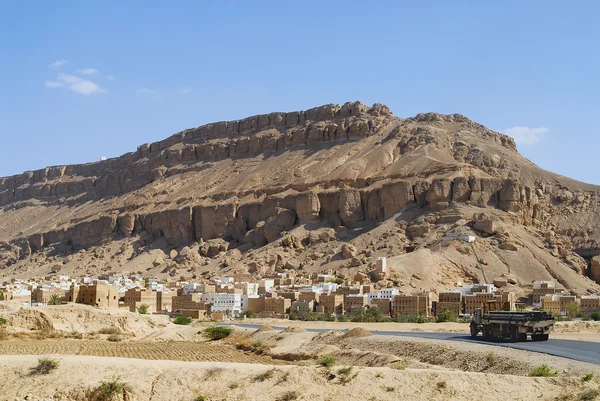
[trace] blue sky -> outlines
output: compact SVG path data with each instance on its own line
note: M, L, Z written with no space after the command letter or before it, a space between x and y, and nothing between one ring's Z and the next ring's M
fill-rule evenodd
M600 108L599 2L529 1L480 2L472 1L240 1L188 1L166 2L122 1L49 1L27 2L1 0L0 9L0 177L52 165L89 162L135 150L138 145L159 140L180 130L213 121L236 119L259 113L304 109L323 104L357 100L386 103L397 116L405 117L428 111L460 113L495 130L518 135L520 152L543 168L587 182L600 184L595 163L600 142L597 113Z

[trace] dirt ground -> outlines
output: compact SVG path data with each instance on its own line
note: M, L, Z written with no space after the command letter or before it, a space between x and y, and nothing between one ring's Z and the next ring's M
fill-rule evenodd
M106 401L98 392L100 382L115 376L128 385L112 400L135 401L190 401L202 393L209 400L271 400L276 401L315 400L330 401L342 399L363 401L394 400L480 400L482 387L488 400L592 400L600 391L600 366L537 353L490 345L377 335L377 330L464 332L468 325L455 323L431 324L303 322L271 319L249 320L245 323L263 324L259 330L236 327L229 338L209 342L202 334L203 329L215 323L194 321L190 326L173 325L165 316L143 316L125 311L102 310L80 305L57 306L23 309L3 304L0 311L9 320L0 337L0 401ZM560 335L581 336L598 336L596 322L560 322L557 326ZM41 356L58 359L58 368L47 375L31 374ZM545 363L558 377L542 378L529 377L531 369ZM319 364L325 355L334 359L334 365L328 368ZM323 333L307 332L305 327L331 329ZM111 329L117 332L122 341L109 341ZM590 381L581 380L585 375L592 373ZM284 326L286 330L274 330L272 326Z
M484 388L487 400L579 400L586 394L591 394L599 387L596 380L584 383L575 378L535 378L505 375L412 369L399 370L387 367L365 368L355 367L348 373L342 365L328 369L316 366L270 366L246 364L158 361L69 355L61 357L59 367L48 375L32 375L29 370L38 363L35 356L11 356L0 359L0 401L22 400L29 394L31 400L90 401L99 400L94 391L102 381L110 380L113 375L119 375L118 381L127 384L126 390L113 399L133 401L189 401L202 394L210 401L253 400L275 401L308 400L330 401L339 400L381 401L388 400L480 400Z

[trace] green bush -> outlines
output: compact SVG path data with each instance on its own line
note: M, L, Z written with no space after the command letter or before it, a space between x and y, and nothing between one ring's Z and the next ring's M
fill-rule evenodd
M0 315L0 326L3 326L8 324L8 320L3 316Z
M397 370L404 370L407 368L404 365L400 364L394 364L396 365L392 365L391 368Z
M497 359L498 359L496 355L493 351L491 351L487 353L486 359L488 363L489 366L493 366L497 363Z
M181 325L188 325L190 324L192 320L191 318L180 314L181 315L177 315L173 321L174 324Z
M583 382L588 382L594 379L595 375L593 374L595 373L589 372L585 374L582 379Z
M456 317L451 311L446 308L443 308L441 312L438 313L436 318L436 322L440 323L445 322L454 322L456 321Z
M257 316L257 314L253 311L249 310L247 311L242 313L242 317L251 318L256 318Z
M227 337L231 335L233 331L231 328L220 326L212 326L207 328L203 331L203 335L208 338L209 338L214 341L222 339Z
M139 314L148 314L149 312L149 305L143 304L139 306L137 310Z
M43 357L38 359L38 364L36 367L32 368L33 373L40 374L48 374L52 371L58 368L59 362L59 360L46 357Z
M327 356L323 356L318 362L319 365L327 368L331 368L335 363L336 362L336 358L335 357L330 355L325 355Z
M386 320L382 313L380 309L376 307L371 307L365 310L361 310L353 315L351 322L369 322L371 323L376 322L382 322Z
M592 320L596 321L600 321L600 312L592 312L590 316Z
M109 380L101 381L98 389L99 393L107 400L111 400L117 395L123 393L126 387L126 383L120 381L120 376L114 376Z
M207 399L205 395L200 394L198 395L194 398L194 401L206 401L206 399Z
M558 376L559 372L551 369L548 365L544 364L537 366L534 368L532 370L529 374L530 377L553 377Z

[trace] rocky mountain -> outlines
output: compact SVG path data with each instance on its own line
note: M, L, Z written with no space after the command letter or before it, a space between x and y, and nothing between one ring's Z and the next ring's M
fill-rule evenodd
M145 274L195 277L234 273L262 276L291 269L301 274L327 270L348 278L358 273L382 286L396 285L406 290L452 288L459 282L482 281L483 275L470 245L447 237L462 234L476 235L475 250L482 260L487 279L523 294L533 281L553 278L578 295L599 291L600 263L592 258L600 254L600 216L598 212L600 188L544 171L518 153L513 139L458 115L427 113L404 119L393 116L388 107L378 103L369 107L357 101L340 106L331 104L304 111L261 115L237 121L220 122L182 131L162 141L140 146L137 150L117 158L81 165L55 166L0 179L0 277L20 277L63 272L77 276L112 271L140 271ZM384 275L372 274L375 258L387 255L390 272Z

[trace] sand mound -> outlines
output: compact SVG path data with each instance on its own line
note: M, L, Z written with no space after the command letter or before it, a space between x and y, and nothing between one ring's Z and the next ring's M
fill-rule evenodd
M296 333L307 332L307 330L302 327L296 326L290 326L283 330L284 333Z
M275 331L275 330L272 326L268 325L263 325L258 329L251 334L255 334L268 331Z
M356 338L372 336L372 333L365 329L357 327L352 329L342 336L344 338Z

